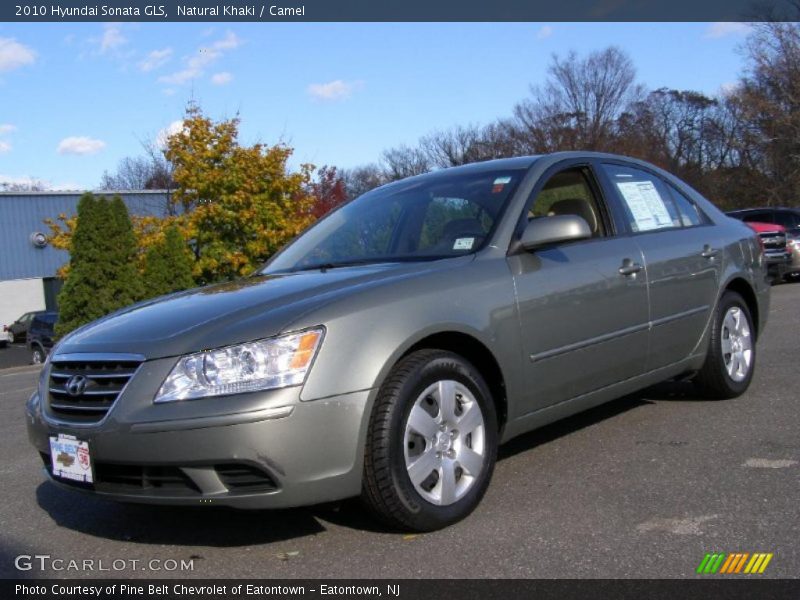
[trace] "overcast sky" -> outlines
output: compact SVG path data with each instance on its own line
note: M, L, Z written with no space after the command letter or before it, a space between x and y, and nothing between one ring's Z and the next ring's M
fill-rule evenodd
M551 55L575 50L582 54L614 44L631 54L642 82L652 89L664 86L713 94L736 81L744 65L740 47L747 34L747 25L726 23L664 23L364 24L15 24L1 23L0 28L0 181L38 178L57 188L90 189L98 185L103 169L113 170L122 157L141 154L140 140L153 139L180 120L187 100L193 95L214 119L240 114L243 142L285 140L295 148L294 164L308 162L349 167L376 160L383 149L402 143L410 144L429 131L458 124L482 124L509 114L514 103L528 94L529 86L543 81Z

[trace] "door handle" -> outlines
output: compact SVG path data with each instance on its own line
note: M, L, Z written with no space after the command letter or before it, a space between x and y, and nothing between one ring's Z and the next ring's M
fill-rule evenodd
M622 266L618 269L619 273L624 276L631 276L643 270L643 266L641 264L634 262L630 259L625 258L623 261Z
M719 254L719 250L712 247L708 245L705 245L702 252L701 251L701 256L708 259L713 259Z

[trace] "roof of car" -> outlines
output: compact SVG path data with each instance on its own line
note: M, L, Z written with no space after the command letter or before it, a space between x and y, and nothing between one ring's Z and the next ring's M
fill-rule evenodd
M524 170L529 168L536 162L543 159L556 159L595 158L611 160L622 160L658 169L655 166L633 157L608 153L589 151L560 151L544 154L492 159L439 169L411 177L398 180L404 181L418 177L427 177L440 175L447 176L456 173L478 173L501 170ZM387 187L399 182L389 182Z

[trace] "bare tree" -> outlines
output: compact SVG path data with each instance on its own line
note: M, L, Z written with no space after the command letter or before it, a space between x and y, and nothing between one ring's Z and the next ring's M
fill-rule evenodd
M531 87L532 96L514 106L515 124L522 139L528 139L528 151L538 152L568 149L601 150L607 149L614 143L615 121L625 109L643 96L643 88L636 83L636 72L631 59L621 49L612 46L582 59L572 52L562 59L555 54L548 70L549 78L543 87Z
M393 181L407 177L422 174L430 171L433 167L425 153L421 148L410 147L405 145L401 145L384 151L381 158L385 178L389 181Z
M380 168L373 163L349 169L337 169L338 174L344 183L346 194L348 199L353 199L387 182Z
M482 143L480 127L472 125L459 126L446 130L435 131L421 138L419 145L421 150L425 155L429 163L438 168L443 168L460 165L481 160L480 144Z
M746 46L749 65L748 71L742 79L739 91L743 117L748 123L749 133L759 150L759 168L767 174L772 184L764 193L765 200L771 203L797 202L800 197L800 23L766 22L757 25Z
M37 179L32 179L23 182L17 181L0 181L0 191L5 192L36 192L45 191L49 188L46 183Z
M104 172L101 181L101 189L134 190L162 189L169 190L175 186L172 177L173 167L164 155L163 149L154 142L141 142L145 154L141 156L123 158L119 163L115 173Z

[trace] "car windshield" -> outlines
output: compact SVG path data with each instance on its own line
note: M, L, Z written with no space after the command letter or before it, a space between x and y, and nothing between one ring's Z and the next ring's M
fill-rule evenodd
M449 174L441 172L402 181L373 190L340 208L317 223L272 260L263 270L264 274L336 267L370 263L432 260L474 253L486 244L509 199L525 172L521 169L500 170Z

